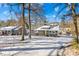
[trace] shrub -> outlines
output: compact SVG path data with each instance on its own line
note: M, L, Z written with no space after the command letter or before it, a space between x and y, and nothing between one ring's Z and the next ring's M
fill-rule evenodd
M79 49L79 43L78 45L77 40L78 39L74 38L71 44L72 44L72 48Z

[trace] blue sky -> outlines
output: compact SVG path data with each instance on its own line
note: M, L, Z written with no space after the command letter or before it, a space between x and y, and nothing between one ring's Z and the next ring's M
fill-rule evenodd
M61 11L60 15L66 14L68 10L68 8L63 9L64 6L65 8L65 4L58 4L58 5L55 3L50 4L52 3L45 3L47 4L43 4L44 14L49 22L56 22L57 20L57 22L61 21L60 16L56 17L56 16L60 9ZM0 4L0 20L4 20L5 21L11 18L11 16L9 12L9 5L8 7L5 3L4 5ZM16 10L14 11L18 11L18 10L17 6L12 7ZM12 13L12 17L15 18L16 18L16 15L15 17L13 11ZM77 11L78 13L79 8ZM55 6L55 7L54 8L54 6ZM64 10L61 10L62 9ZM26 12L26 14L27 14L27 13Z
M56 22L57 20L57 22L61 21L60 17L58 17L60 16L56 17L58 12L59 12L60 9L61 11L62 12L58 14L62 15L60 14L65 14L67 10L65 9L61 10L64 6L64 4L59 3L61 4L52 3L54 4L44 4L44 7L46 11L46 14L45 14L47 18L48 21L51 22Z

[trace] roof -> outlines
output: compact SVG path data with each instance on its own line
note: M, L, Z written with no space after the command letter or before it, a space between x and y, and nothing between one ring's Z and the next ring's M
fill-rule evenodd
M36 29L37 30L45 30L50 28L50 26L44 25L46 26L42 26Z
M60 30L59 26L53 26L55 27L47 26L43 26L36 29L37 30L42 30L53 31L59 31Z
M0 30L5 30L3 31L7 30L7 31L15 29L17 26L9 26L7 27L1 27Z
M59 31L60 30L59 26L56 26L50 29L48 30L51 31Z
M5 27L1 27L0 29L1 31L5 31L16 30L20 30L18 29L22 28L22 26L9 26Z
M17 27L13 30L18 30L23 27L21 26Z

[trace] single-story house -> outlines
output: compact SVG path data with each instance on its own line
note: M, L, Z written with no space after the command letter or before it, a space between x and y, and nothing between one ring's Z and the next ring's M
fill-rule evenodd
M18 35L22 34L22 26L8 26L6 27L1 27L0 30L0 35ZM25 33L26 35L26 31L25 29Z
M50 36L57 36L59 34L60 30L59 26L58 25L56 26L49 26L45 25L40 27L36 29L35 30L37 35L41 35Z

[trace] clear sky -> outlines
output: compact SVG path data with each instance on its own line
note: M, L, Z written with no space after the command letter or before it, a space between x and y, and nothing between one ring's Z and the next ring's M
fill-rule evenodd
M61 21L60 16L58 16L56 15L60 12L62 12L58 15L62 15L67 13L68 12L68 8L64 8L67 6L65 4L59 3L61 4L51 3L53 4L49 3L44 3L46 4L43 4L44 13L46 14L44 14L49 22L56 21ZM9 10L9 6L5 4L4 5L0 4L0 20L4 20L4 21L11 18L11 14L10 16ZM17 6L12 7L17 11L18 11L18 10ZM12 17L15 18L14 13L12 11L13 16ZM78 10L77 11L78 13Z

